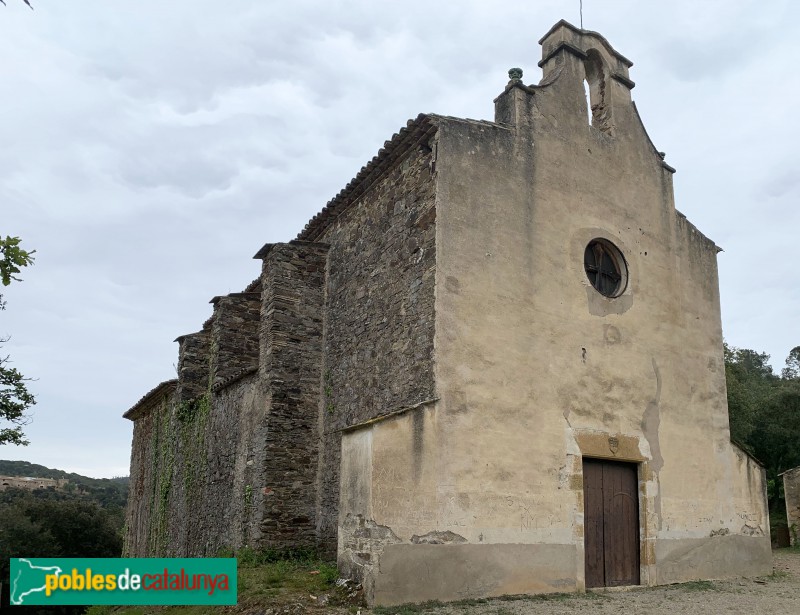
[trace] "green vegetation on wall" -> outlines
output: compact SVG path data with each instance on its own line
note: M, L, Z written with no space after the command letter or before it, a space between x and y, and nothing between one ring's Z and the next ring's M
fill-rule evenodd
M210 395L207 393L199 398L182 403L179 407L177 412L178 424L178 431L183 462L182 477L188 505L196 504L200 496L199 489L203 484L207 468L206 435L208 418L210 413Z
M152 556L165 556L167 552L168 538L169 503L175 455L175 446L172 427L171 414L171 405L165 399L153 421L153 436L152 453L153 491L149 508L149 518L150 526L148 534L150 543L148 550Z
M200 502L207 469L206 434L211 405L209 392L198 398L183 401L179 404L164 402L154 417L152 441L152 466L153 486L149 507L149 553L154 556L175 556L175 546L170 543L170 520L182 503L185 510L194 510ZM177 496L182 502L174 501Z

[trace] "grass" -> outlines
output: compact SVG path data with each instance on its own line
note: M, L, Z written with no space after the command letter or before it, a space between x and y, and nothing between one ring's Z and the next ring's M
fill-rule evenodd
M782 570L778 570L776 569L770 574L763 578L768 581L779 581L787 579L791 576L788 571Z
M250 549L242 549L237 555L238 571L237 575L238 607L226 607L232 612L243 611L267 604L272 606L300 600L309 601L309 595L319 596L325 592L336 594L335 582L339 574L334 564L321 559L311 552L278 552L272 551L260 552ZM87 609L87 615L209 615L220 612L221 607L209 606L139 607L111 607L95 606ZM221 552L219 557L232 557L233 553ZM331 602L335 601L332 595Z

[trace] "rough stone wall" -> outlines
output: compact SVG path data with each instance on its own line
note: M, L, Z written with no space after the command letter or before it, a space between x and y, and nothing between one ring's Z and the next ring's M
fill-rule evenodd
M783 480L788 524L790 532L791 545L795 546L800 545L800 467L786 471L783 475Z
M160 413L165 411L166 401L160 407L136 419L134 423L128 502L126 516L123 556L143 556L147 554L150 534L150 524L152 512L151 506L154 490L154 477L152 461L157 443L154 438Z
M129 553L140 556L189 556L212 555L223 549L248 546L278 548L316 544L317 429L319 420L324 289L327 245L304 242L274 245L265 258L262 280L263 293L240 293L214 299L214 315L200 332L180 337L179 378L176 395L149 416L136 415L131 472L138 484L130 508Z
M129 531L131 555L212 555L222 548L314 545L335 553L339 498L340 428L434 397L432 369L434 313L435 217L431 144L407 141L374 183L359 184L360 195L313 240L266 246L259 254L264 260L261 278L244 292L213 299L214 314L199 332L179 337L179 379L176 395L151 416L136 416L131 476L139 476L140 487L129 510L136 528Z
M329 227L319 240L329 244L327 293L325 305L325 340L320 419L323 442L320 457L318 515L318 532L322 547L331 553L335 550L339 503L339 472L342 428L434 397L433 365L435 240L435 195L431 172L431 151L425 147L408 153Z
M125 554L137 557L181 557L214 556L221 550L257 544L260 511L255 500L263 486L257 483L263 467L263 454L267 428L266 416L267 395L253 372L230 382L212 388L198 398L180 401L175 393L163 396L135 418L131 465L131 487L126 519Z
M207 428L207 469L201 499L197 504L200 514L195 518L202 524L201 537L189 554L213 556L221 549L236 549L257 544L260 535L259 524L263 495L264 442L267 438L267 392L255 374L251 373L243 378L215 391Z
M260 319L261 297L260 293L236 293L214 299L214 313L211 328L211 361L212 385L219 385L249 368L258 367L259 345L258 328Z
M126 513L123 541L123 557L145 557L148 553L150 534L150 523L152 515L153 485L154 477L151 464L155 444L154 440L155 428L158 418L151 412L137 417L134 421L131 454L129 491Z
M176 403L174 396L165 400L147 416L135 420L135 430L140 434L135 434L131 481L135 486L131 491L130 501L139 509L134 522L129 529L133 538L129 543L129 553L133 556L167 556L178 552L178 545L170 546L173 518L171 501L175 498L172 487L175 470L173 420ZM134 462L138 470L133 469Z
M204 328L200 331L181 336L175 340L179 342L178 374L179 378L178 397L183 401L200 397L207 391L209 383L209 369L211 334L210 329Z
M262 280L264 286L261 315L261 347L260 376L270 392L268 426L264 442L263 491L260 546L272 548L316 545L316 492L318 425L322 355L323 313L327 245L297 241L272 246L264 257Z

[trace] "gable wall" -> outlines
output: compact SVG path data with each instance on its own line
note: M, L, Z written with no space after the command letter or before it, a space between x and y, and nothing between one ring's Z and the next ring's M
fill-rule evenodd
M610 129L590 125L582 83L585 69L575 54L564 51L544 67L552 83L528 92L510 89L513 125L442 119L438 140L435 370L438 402L365 428L370 434L347 433L344 444L349 466L368 467L371 485L350 502L349 534L344 533L339 563L364 575L369 600L381 604L584 588L583 456L635 462L639 476L641 579L646 584L764 573L771 569L763 471L747 457L737 453L729 442L715 246L674 210L671 175L645 133L623 80L608 79ZM605 298L592 288L584 270L584 248L597 236L613 242L624 254L630 275L626 291L615 299ZM433 572L431 561L453 562L448 574Z

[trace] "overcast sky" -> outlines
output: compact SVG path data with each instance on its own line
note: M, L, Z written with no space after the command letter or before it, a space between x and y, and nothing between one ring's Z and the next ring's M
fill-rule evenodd
M13 335L3 349L24 374L38 379L29 386L38 398L28 430L30 447L0 446L0 459L20 459L94 476L128 475L132 424L120 415L159 382L174 377L178 335L195 331L211 313L211 297L241 290L259 274L259 262L250 258L266 242L289 241L351 178L407 120L423 112L493 120L493 98L504 89L508 67L523 67L526 84L540 81L538 39L561 17L579 26L579 1L493 2L198 0L32 0L35 12L18 0L8 0L0 15L0 234L16 236L37 253L35 266L24 272L24 281L3 289L8 309L0 315L0 333ZM719 256L723 326L729 344L769 352L778 371L792 346L800 345L800 171L799 3L787 0L651 2L584 0L584 27L602 33L620 53L632 60L633 97L653 141L675 168L676 207L724 250Z

